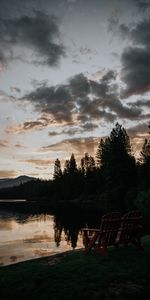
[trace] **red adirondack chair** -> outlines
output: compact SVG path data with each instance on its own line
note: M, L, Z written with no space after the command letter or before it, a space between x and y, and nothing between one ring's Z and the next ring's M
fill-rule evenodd
M142 218L141 214L139 212L133 211L128 213L123 216L118 212L114 212L107 214L102 217L101 224L99 229L84 228L82 229L83 235L83 241L85 248L85 253L88 254L91 249L94 248L103 255L106 255L107 253L108 246L114 245L117 246L120 244L122 244L126 245L130 242L134 243L139 249L143 249L143 247L141 243L140 222Z

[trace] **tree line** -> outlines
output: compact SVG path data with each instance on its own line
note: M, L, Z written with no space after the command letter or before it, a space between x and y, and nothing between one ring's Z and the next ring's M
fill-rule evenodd
M105 211L117 209L121 210L125 210L138 208L146 212L150 211L150 203L149 199L150 193L150 139L145 139L143 146L141 150L139 159L137 161L133 154L130 139L125 129L120 124L116 123L109 136L105 139L100 139L95 157L92 157L89 153L85 153L78 166L74 155L72 152L70 159L65 162L64 170L62 169L61 162L58 157L55 161L54 166L53 180L45 181L38 180L34 182L29 182L19 187L11 189L11 195L20 197L44 199L55 205L62 203L76 203L84 206L95 206ZM8 195L9 191L5 192L2 196ZM150 130L150 125L147 126ZM0 191L0 198L2 194Z

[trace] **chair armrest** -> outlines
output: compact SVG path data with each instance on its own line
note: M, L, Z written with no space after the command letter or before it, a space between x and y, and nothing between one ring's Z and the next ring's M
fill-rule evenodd
M101 230L100 229L90 228L81 228L81 231L87 231L100 232Z

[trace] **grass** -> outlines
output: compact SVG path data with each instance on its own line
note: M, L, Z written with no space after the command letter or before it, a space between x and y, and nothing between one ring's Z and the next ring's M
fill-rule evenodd
M76 300L85 299L122 300L140 300L138 299L146 300L150 299L150 288L149 284L150 278L150 236L143 237L144 251L140 251L133 246L115 248L110 246L108 257L102 257L94 252L89 253L89 255L85 255L83 250L71 252L50 257L28 261L5 267L0 267L0 300L18 300L31 299L42 300L53 299Z

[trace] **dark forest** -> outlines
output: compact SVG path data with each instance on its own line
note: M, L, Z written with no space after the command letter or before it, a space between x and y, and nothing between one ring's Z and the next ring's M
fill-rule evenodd
M76 161L74 154L72 152L70 159L66 161L63 171L61 165L61 161L57 158L54 165L54 169L53 180L41 180L31 181L16 187L0 190L0 199L16 199L23 198L28 200L45 202L52 206L56 207L60 205L64 206L68 204L74 204L82 207L89 208L94 207L104 212L114 210L126 211L130 209L138 209L147 215L150 211L149 199L150 193L150 139L145 139L141 150L139 159L137 161L133 154L129 136L128 136L126 131L121 125L117 123L111 132L109 137L105 139L100 139L95 157L92 157L89 153L85 153L81 160L80 164L78 167ZM148 130L150 127L148 124Z

